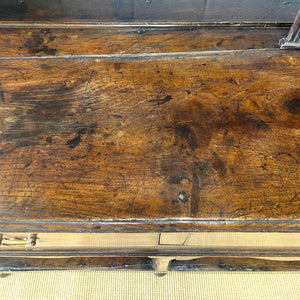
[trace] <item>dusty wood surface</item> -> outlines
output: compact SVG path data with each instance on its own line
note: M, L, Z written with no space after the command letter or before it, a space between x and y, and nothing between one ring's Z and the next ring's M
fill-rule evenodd
M233 0L229 1L217 0L174 0L170 1L164 0L157 1L147 0L88 0L84 1L80 0L54 0L50 1L38 0L2 0L0 6L0 17L1 21L19 21L80 22L168 22L172 21L179 22L275 22L292 22L299 8L300 0L287 1L283 0Z
M166 219L166 227L195 229L193 222L201 221L204 227L224 226L231 220L235 229L243 230L247 224L255 230L262 220L275 228L292 229L299 219L299 93L300 53L275 50L249 50L245 51L206 52L190 55L130 56L62 59L55 58L17 59L1 59L0 64L1 99L0 108L1 131L0 180L1 184L0 215L5 229L18 220L30 223L18 225L24 230L36 221L84 221L97 222L141 219L139 230L150 229ZM53 223L40 225L53 230L65 225ZM101 230L101 225L87 222L86 227ZM132 225L124 223L112 225L125 230ZM71 223L69 228L75 224L78 231L86 225ZM181 223L182 218L192 222Z
M278 40L288 35L288 28L236 28L232 27L222 28L199 28L195 27L187 28L146 28L102 29L17 29L13 28L7 29L1 29L0 46L0 56L7 57L50 56L87 55L116 54L130 54L153 53L209 51L233 50L250 49L278 48Z

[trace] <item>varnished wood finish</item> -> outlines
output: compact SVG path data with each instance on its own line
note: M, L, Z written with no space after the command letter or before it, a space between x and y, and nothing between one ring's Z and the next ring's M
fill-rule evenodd
M0 46L0 56L7 57L52 56L118 54L164 53L171 52L217 51L228 50L277 48L279 39L288 34L288 28L237 28L233 27L217 28L199 27L167 28L135 27L137 28L113 29L56 29L50 28L38 29L1 29Z
M137 218L150 220L187 218L210 221L271 219L276 220L299 219L299 68L300 52L283 53L278 50L199 53L193 55L127 56L113 58L33 59L1 59L1 126L2 130L1 151L1 220L33 221L46 220L68 221L89 220L99 221Z
M40 0L2 0L0 6L0 20L5 21L42 21L57 22L61 21L68 22L167 22L171 21L200 22L282 22L291 22L299 8L300 0L287 1L267 0L233 0L229 1L217 0L174 0L170 1L166 0L155 1L149 0L88 0L84 1L80 0L54 0L50 1Z

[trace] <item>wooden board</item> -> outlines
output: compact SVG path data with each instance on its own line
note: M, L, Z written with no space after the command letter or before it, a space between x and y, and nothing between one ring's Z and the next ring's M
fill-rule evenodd
M130 54L110 56L80 56L69 58L1 58L0 63L1 100L0 105L1 138L0 171L0 216L3 230L16 229L75 230L152 230L159 228L163 230L206 230L229 227L240 230L260 230L266 226L273 230L292 230L299 227L299 129L300 53L271 50L248 50L178 54Z
M219 0L174 0L170 1L164 0L157 1L147 0L88 0L84 1L80 0L54 0L50 1L40 0L2 0L0 6L0 21L45 22L121 22L228 22L232 23L245 22L270 22L282 23L286 22L291 23L295 16L299 8L300 0L281 1L273 0L233 0L229 1Z

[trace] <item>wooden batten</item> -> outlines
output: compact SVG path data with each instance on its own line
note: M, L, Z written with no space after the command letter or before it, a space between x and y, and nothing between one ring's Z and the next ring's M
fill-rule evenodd
M5 251L22 249L38 251L39 250L85 250L122 249L125 251L129 249L152 250L163 250L178 249L191 250L231 250L235 251L244 250L283 250L287 249L296 250L300 250L300 233L279 233L223 232L203 232L185 233L181 232L165 233L87 233L35 233L33 238L32 234L11 232L2 234L0 251ZM30 239L35 241L31 244L27 243Z

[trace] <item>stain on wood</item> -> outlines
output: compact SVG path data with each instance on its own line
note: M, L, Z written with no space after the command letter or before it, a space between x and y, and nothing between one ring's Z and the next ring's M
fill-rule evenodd
M285 102L286 104L287 109L290 114L292 114L299 115L300 113L300 97L296 98L294 98ZM300 95L300 91L298 91L299 96Z

